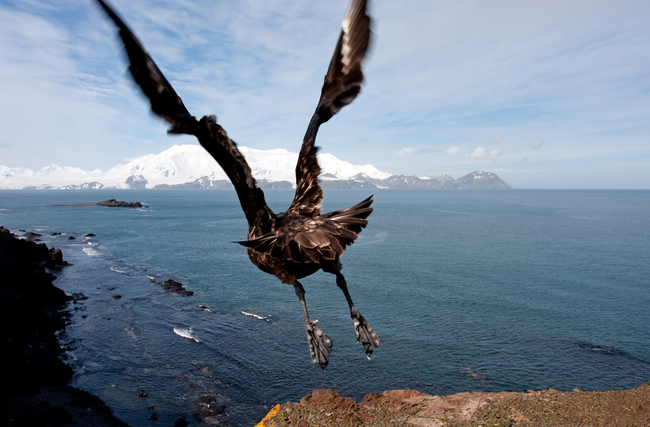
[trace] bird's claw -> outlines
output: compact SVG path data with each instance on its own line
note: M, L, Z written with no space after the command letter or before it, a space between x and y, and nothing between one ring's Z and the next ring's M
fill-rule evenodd
M328 356L332 349L332 341L316 324L319 320L309 320L305 322L305 329L310 350L311 357L314 364L319 364L322 369L325 370L329 362Z
M380 348L380 341L377 335L369 324L356 308L357 307L352 306L351 311L351 316L355 329L355 335L358 343L360 342L364 345L364 350L369 360L374 348Z

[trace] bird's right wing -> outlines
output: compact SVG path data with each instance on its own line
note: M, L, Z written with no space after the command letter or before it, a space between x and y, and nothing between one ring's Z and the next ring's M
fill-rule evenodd
M266 204L263 192L257 187L250 168L234 141L229 139L224 129L216 123L216 116L207 116L198 121L188 112L181 99L134 34L113 10L102 0L96 0L117 26L130 63L129 70L135 81L150 100L152 111L170 123L169 133L183 133L195 135L201 144L221 166L230 179L238 194L240 202L249 223L272 223L273 214Z
M348 9L342 25L342 30L325 78L317 108L311 119L303 141L296 168L296 193L293 201L288 211L295 214L315 216L321 211L320 206L323 196L323 192L318 180L320 169L316 159L317 148L314 143L320 125L326 122L342 108L352 102L360 92L363 78L361 63L368 49L370 37L370 19L367 13L367 0L353 0Z

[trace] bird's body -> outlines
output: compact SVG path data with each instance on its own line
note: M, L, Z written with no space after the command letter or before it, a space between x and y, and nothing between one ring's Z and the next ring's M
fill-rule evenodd
M367 50L370 34L369 19L366 13L366 0L353 0L344 19L342 32L327 73L318 105L306 132L296 165L296 191L293 202L286 212L275 214L266 203L263 191L259 188L244 157L213 116L205 116L199 120L191 116L174 90L132 32L104 1L96 0L119 28L130 63L129 69L136 82L151 101L152 111L170 123L169 133L194 135L224 170L235 188L249 227L247 241L237 242L246 247L249 258L260 269L293 286L301 302L312 360L324 369L328 365L332 342L309 316L304 297L304 289L298 280L314 273L320 269L336 275L337 285L342 289L349 304L357 340L363 343L367 356L379 345L379 338L353 304L343 277L339 258L367 224L367 218L371 212L372 196L350 208L322 214L320 208L323 192L318 180L320 169L316 159L317 148L314 144L318 128L358 95L362 79L361 62Z

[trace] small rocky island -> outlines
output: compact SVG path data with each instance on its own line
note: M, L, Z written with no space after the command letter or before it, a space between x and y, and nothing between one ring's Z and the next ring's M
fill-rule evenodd
M137 208L141 208L144 206L139 202L134 202L118 201L115 199L110 199L94 204L84 204L62 205L58 206L78 206L89 207L96 206L115 207L128 208L133 209Z
M139 202L134 202L118 201L115 199L110 199L96 204L98 205L96 206L118 207L129 208L141 208L142 204Z

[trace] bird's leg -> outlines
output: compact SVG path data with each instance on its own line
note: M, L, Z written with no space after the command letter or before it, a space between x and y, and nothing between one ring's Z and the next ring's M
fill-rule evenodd
M355 333L357 341L362 343L366 354L369 360L374 348L380 347L380 341L377 335L369 324L354 305L350 295L348 291L346 282L343 276L340 272L336 272L336 281L338 286L343 292L349 305L351 317L353 321L355 329Z
M304 296L305 291L302 285L297 280L294 285L295 292L299 298L301 305L305 321L305 329L310 350L311 357L314 364L319 364L322 369L325 370L329 362L328 356L332 349L332 341L316 324L319 320L311 320L308 313Z

